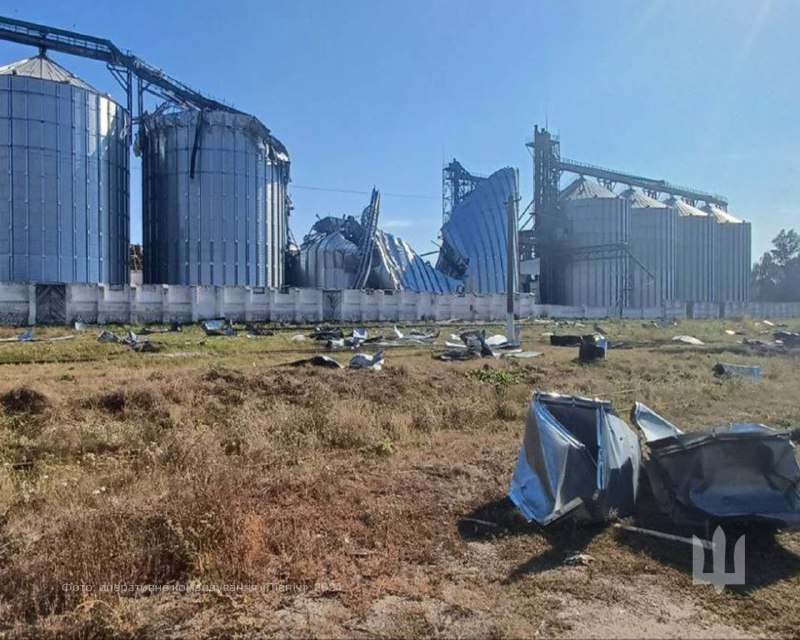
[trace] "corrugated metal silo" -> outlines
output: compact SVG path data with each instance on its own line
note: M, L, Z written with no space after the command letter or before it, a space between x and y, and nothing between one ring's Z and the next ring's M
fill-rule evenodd
M101 283L122 284L128 281L129 209L129 152L130 118L125 108L41 54L0 68L0 220L0 281L72 283Z
M714 219L706 213L679 199L672 197L664 202L678 214L677 224L676 271L675 294L676 299L685 302L708 302L714 300Z
M630 249L634 260L630 266L633 284L630 303L634 307L657 307L668 301L675 300L675 273L677 212L663 203L629 187L619 195L631 203L630 219L631 229Z
M287 239L287 187L289 179L289 158L285 149L256 118L244 114L216 111L187 110L145 117L140 144L143 161L143 208L145 264L144 279L145 283L281 287L284 283L284 256Z
M714 222L713 227L714 239L713 244L714 302L743 302L749 300L751 276L751 225L725 211L713 206L708 205L702 208Z
M628 306L629 277L630 203L600 185L578 178L561 192L560 208L563 221L563 234L559 243L561 281L557 287L560 294L558 304L605 307Z

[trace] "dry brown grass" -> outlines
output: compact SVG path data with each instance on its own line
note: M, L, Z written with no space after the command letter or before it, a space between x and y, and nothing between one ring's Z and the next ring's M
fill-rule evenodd
M597 530L543 533L522 522L503 500L520 442L528 398L534 388L610 398L624 414L634 399L642 400L689 428L730 420L753 420L784 427L799 424L795 356L757 357L765 372L762 383L714 379L709 369L722 356L699 348L670 352L656 346L611 352L608 362L586 367L576 362L574 350L544 347L534 325L527 340L546 355L532 362L446 363L431 361L428 351L390 351L384 372L279 367L294 355L231 350L210 362L137 357L125 369L115 360L65 365L33 364L10 367L0 387L0 629L21 634L121 637L173 633L177 637L250 634L508 636L579 633L587 629L567 615L572 605L639 611L632 583L668 599L690 598L697 623L721 633L739 630L789 634L800 622L798 537L782 537L776 547L760 547L761 565L752 564L757 586L746 593L719 596L691 583L681 552ZM257 593L121 594L98 592L102 584L171 585L284 585ZM592 574L560 566L567 549L584 548L598 559ZM94 592L62 590L65 583L94 585ZM469 515L497 523L489 528L462 520ZM725 352L725 361L746 362L753 357Z

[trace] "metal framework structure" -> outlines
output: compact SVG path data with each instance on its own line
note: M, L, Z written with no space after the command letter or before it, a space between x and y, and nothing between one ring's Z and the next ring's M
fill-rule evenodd
M444 225L449 219L457 205L486 178L469 173L457 160L453 159L443 170L443 213L442 224Z
M120 49L109 40L75 32L0 16L0 39L40 48L40 52L51 50L104 62L111 73L126 92L128 112L134 117L134 76L136 80L136 100L138 119L144 114L143 94L148 93L178 107L191 107L203 110L217 110L235 113L244 113L229 105L204 95L169 76L130 52Z
M662 194L681 197L693 204L700 201L719 206L722 210L727 210L728 202L727 198L718 194L707 193L686 187L672 184L666 181L653 179L611 170L585 163L560 158L557 163L559 172L567 172L596 178L606 187L612 189L618 184L642 188L648 196L655 198Z

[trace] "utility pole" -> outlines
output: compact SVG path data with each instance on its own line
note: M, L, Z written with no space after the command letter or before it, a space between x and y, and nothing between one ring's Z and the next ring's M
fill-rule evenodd
M515 299L517 291L518 275L518 258L517 241L518 199L511 196L507 202L507 276L506 280L507 300L507 320L506 335L508 342L516 344L517 340L515 328Z

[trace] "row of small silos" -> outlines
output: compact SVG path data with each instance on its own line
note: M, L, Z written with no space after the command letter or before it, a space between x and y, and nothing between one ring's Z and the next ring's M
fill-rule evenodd
M577 179L560 193L557 247L548 257L552 264L547 269L555 296L552 302L565 305L655 307L674 300L688 302L740 302L749 299L751 259L751 226L717 207L709 206L699 209L679 199L670 198L662 202L630 188L619 194L581 177Z
M0 68L0 281L121 284L128 283L131 116L123 107L43 55ZM289 157L281 143L254 117L226 111L182 110L143 116L137 146L142 156L143 239L146 283L282 287L284 281L284 254L287 236Z

